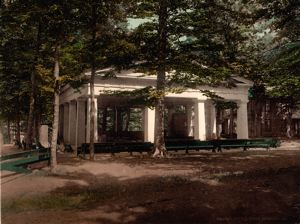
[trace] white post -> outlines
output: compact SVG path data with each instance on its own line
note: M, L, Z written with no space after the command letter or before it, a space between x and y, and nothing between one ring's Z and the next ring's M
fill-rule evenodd
M96 97L94 101L95 108L95 112L94 119L95 117L94 122L94 129L95 127L94 134L95 134L94 137L94 141L95 143L98 142L98 101Z
M237 138L240 139L247 139L248 137L248 119L247 102L245 101L240 101L242 102L238 103L237 116L237 125L236 129L237 133Z
M89 97L86 102L86 143L89 143L90 141L90 114L91 104L91 100Z
M217 127L216 114L216 110L215 106L211 101L210 103L210 126L211 134L210 132L211 136L209 136L213 139L215 139L217 136Z
M63 135L64 143L68 143L69 141L69 104L67 103L65 104L64 105L64 114L63 121L64 119L63 123L64 121L63 128Z
M187 136L192 137L190 136L194 136L194 132L193 121L194 116L192 108L192 105L188 104L189 105L186 105L187 123Z
M144 110L144 123L143 121L144 127L144 141L146 142L150 142L154 143L155 127L155 109L150 109L146 107Z
M194 137L195 139L206 140L206 132L205 115L205 106L204 101L196 101L195 106L195 124Z
M48 146L49 148L48 133L48 125L41 125L39 131L39 140L42 146L47 148Z
M76 149L83 143L85 142L85 121L86 117L85 110L85 101L79 99L78 101L77 99L77 106L76 123L76 141L75 145Z
M69 142L71 145L75 145L76 143L76 119L77 111L76 101L71 101L71 103L69 105Z

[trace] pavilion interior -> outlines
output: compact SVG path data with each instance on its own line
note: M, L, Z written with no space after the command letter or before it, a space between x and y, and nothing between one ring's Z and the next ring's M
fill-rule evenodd
M134 105L132 99L101 94L97 101L98 103L97 117L98 139L99 142L121 141L144 141L144 105ZM194 139L194 128L193 124L194 116L194 108L192 99L176 98L171 98L165 97L165 117L164 121L165 133L165 139ZM217 118L221 137L225 137L236 138L235 121L236 123L236 111L224 110L219 113L219 117ZM210 138L214 138L216 136L210 136Z

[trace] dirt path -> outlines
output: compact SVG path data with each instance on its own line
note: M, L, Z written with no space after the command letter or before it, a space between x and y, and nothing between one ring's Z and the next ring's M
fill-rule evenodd
M105 223L296 223L300 222L300 150L293 146L293 150L255 151L242 152L234 151L213 154L209 153L199 153L191 155L175 155L171 158L156 160L137 155L132 157L126 156L115 157L101 156L94 162L79 160L68 155L60 155L60 160L65 165L59 165L58 175L50 175L46 169L40 170L24 176L17 176L13 179L8 181L12 176L3 177L1 185L3 213L2 218L2 223L31 223L80 223L84 224ZM45 201L54 205L45 204Z

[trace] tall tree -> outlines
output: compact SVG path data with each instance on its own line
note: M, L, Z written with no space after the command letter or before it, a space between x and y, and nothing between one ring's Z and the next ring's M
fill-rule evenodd
M90 159L94 160L95 125L95 118L96 114L95 105L94 83L97 69L105 67L110 65L109 59L113 59L108 54L110 46L118 35L119 28L125 17L124 11L125 7L122 1L115 1L103 0L99 1L95 0L89 0L81 3L80 16L81 31L85 48L82 53L83 57L83 62L87 68L89 67L91 74L89 82L90 88L90 149Z
M37 15L31 12L27 7L27 2L19 1L12 1L1 5L2 32L1 39L1 85L0 89L1 93L1 102L3 103L2 110L2 116L6 107L7 117L17 122L18 132L20 134L19 121L21 117L25 113L30 115L27 119L28 123L32 123L33 117L32 115L34 110L33 104L34 100L33 87L30 78L36 74L35 65L37 60L36 53L36 39L38 31L36 33L37 24L33 20L31 14ZM32 125L29 125L27 134L28 138L26 138L28 146L31 145L32 135ZM29 95L31 102L30 112L28 114L27 98ZM17 139L19 142L20 136L18 133Z
M52 127L51 150L51 170L55 172L55 170L57 163L56 155L57 147L58 130L59 118L59 100L60 90L62 85L67 83L72 79L68 73L68 69L65 69L65 71L61 72L61 63L64 61L63 58L68 58L68 55L62 55L65 51L60 48L68 48L68 46L75 38L77 34L78 30L77 21L78 15L77 13L79 10L75 1L65 1L55 0L57 1L47 2L49 10L45 15L46 20L48 25L46 31L48 38L46 43L49 47L51 53L52 51L53 71L53 77L52 81L53 89L53 118ZM78 71L73 74L73 76L81 73L81 71Z
M157 75L157 82L156 89L146 88L152 91L152 95L156 95L156 122L155 147L154 156L166 156L166 152L164 140L164 100L165 94L169 91L174 91L173 84L179 84L186 87L197 87L200 85L217 85L228 78L234 64L237 60L235 56L237 52L236 43L243 40L237 19L241 17L238 10L234 10L233 3L227 4L223 1L156 1L143 0L145 1L137 1L136 10L133 12L134 18L142 18L145 22L139 25L132 33L132 38L136 45L139 53L137 68L143 70L144 72Z
M256 59L253 64L257 69L254 69L252 77L257 84L266 87L266 94L270 97L275 97L281 99L280 114L286 122L286 134L288 138L292 137L291 128L291 124L293 112L299 108L300 100L300 43L300 29L299 25L300 11L299 12L300 2L296 0L281 1L275 0L271 2L263 0L251 1L251 3L259 9L256 10L257 18L256 24L266 24L262 26L263 30L260 34L260 39L264 45L261 48L257 49L255 54Z

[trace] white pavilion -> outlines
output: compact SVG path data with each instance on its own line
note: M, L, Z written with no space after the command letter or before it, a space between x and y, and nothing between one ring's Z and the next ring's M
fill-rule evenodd
M127 91L139 89L149 86L156 86L156 76L149 76L129 70L116 73L116 77L104 79L100 75L95 77L95 103L96 107L95 126L95 142L116 141L120 140L137 141L154 142L155 130L155 109L151 109L142 105L135 105L131 104L131 100L125 97L118 97L107 94L108 91ZM253 83L243 78L233 76L236 87L232 88L220 87L200 86L193 89L186 89L180 93L168 93L165 98L166 115L165 128L165 134L166 138L191 138L205 140L215 138L217 129L216 112L215 107L211 99L204 95L198 90L209 90L224 98L224 100L236 102L238 106L235 121L235 130L237 137L243 139L248 138L248 118L247 114L248 92ZM90 116L90 88L89 84L84 84L79 91L74 89L68 85L63 88L60 95L60 115L59 136L63 139L64 143L69 144L76 148L82 144L89 142ZM90 76L89 71L84 74Z

